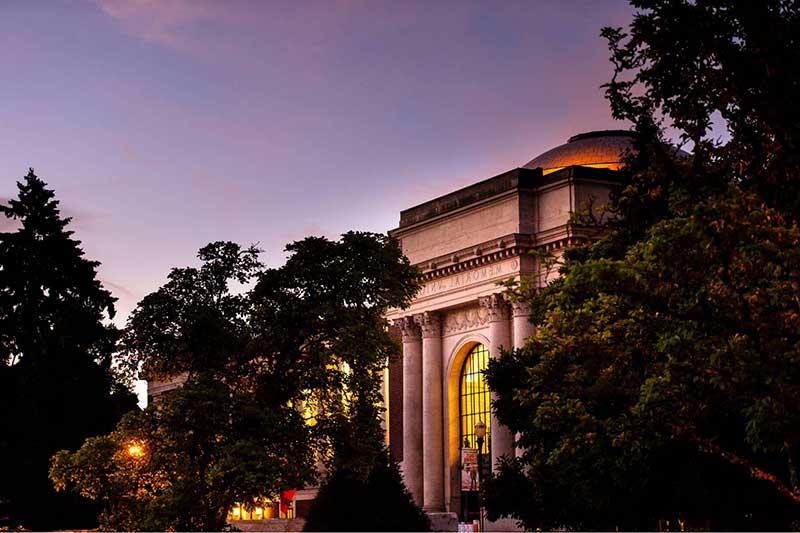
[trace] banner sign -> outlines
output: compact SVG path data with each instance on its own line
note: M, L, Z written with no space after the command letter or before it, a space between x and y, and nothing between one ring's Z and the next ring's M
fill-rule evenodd
M462 491L477 491L480 489L478 471L478 448L461 448L461 487Z

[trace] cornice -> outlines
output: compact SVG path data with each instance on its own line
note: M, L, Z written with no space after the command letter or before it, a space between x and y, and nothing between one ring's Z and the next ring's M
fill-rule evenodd
M562 248L586 244L595 238L591 231L584 231L569 225L564 225L541 233L539 242L532 235L518 234L511 234L421 262L416 265L423 271L420 278L423 282L455 274L481 266L495 263L513 257L517 257L528 253L532 250L539 249L550 251Z
M435 257L417 264L422 271L421 279L425 281L456 273L483 265L497 262L510 257L514 257L533 248L532 236L520 234L510 234L505 236L494 239L450 253Z

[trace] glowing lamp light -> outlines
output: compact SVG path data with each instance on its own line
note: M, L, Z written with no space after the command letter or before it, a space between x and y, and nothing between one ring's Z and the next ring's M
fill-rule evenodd
M485 437L486 433L486 425L483 421L479 421L475 424L474 429L474 431L477 438L481 438L482 439Z
M138 459L144 456L144 447L141 443L133 442L128 445L127 452L131 458Z
M241 516L241 511L240 507L236 506L237 507L233 507L232 512L233 516L237 519Z

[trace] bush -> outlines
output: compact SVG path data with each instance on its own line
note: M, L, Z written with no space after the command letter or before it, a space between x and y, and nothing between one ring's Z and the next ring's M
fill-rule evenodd
M414 502L410 494L402 481L398 464L390 459L388 454L384 454L383 459L376 464L366 479L360 479L349 470L339 469L325 479L310 509L304 531L430 531L430 522L426 514Z

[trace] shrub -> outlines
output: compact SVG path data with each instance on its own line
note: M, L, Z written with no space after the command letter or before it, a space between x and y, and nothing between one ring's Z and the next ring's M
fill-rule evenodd
M328 476L320 487L318 495L311 506L305 526L305 531L429 531L430 522L426 514L414 502L410 494L402 481L398 464L390 459L387 453L372 469L366 479L361 479L348 469L339 469Z

